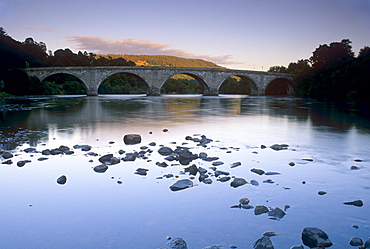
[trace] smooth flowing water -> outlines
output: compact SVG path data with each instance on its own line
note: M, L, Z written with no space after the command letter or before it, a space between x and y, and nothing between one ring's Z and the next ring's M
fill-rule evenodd
M350 248L349 241L354 235L366 240L370 237L370 120L368 113L349 106L337 106L290 97L219 96L215 97L191 96L165 96L157 97L113 95L103 95L97 97L61 96L16 101L30 110L0 112L0 135L2 149L13 153L12 164L0 164L0 248L168 248L166 237L181 237L186 241L189 249L217 245L227 248L234 244L238 248L248 248L267 231L277 233L271 239L275 248L286 248L302 244L301 234L304 227L318 227L327 233L334 244L331 248ZM187 147L194 155L204 152L224 163L216 168L230 173L231 177L243 178L250 183L236 188L229 186L233 179L225 182L218 181L210 168L214 162L197 159L184 166L177 161L168 161L157 151L162 145L174 149L178 146ZM110 166L105 173L97 173L92 168L101 164L98 157L111 153L118 158L126 157L118 151L123 150L127 153L146 150L143 145L154 152L147 152L144 157ZM288 208L284 217L277 219L267 214L255 215L253 209L230 208L242 198L248 198L253 206L263 205L269 208ZM198 182L199 173L193 177L183 169L193 164L208 170L212 184ZM62 144L75 152L71 155L41 155L42 150L58 148ZM191 179L194 186L180 191L171 191L170 186L180 179ZM127 134L141 134L141 144L125 145L122 137ZM200 138L200 134L214 140L203 147L185 137ZM276 175L261 175L251 172L252 168L281 173ZM10 143L16 136L28 138L28 142L17 146ZM269 147L274 144L289 144L286 150L274 150ZM342 203L361 199L364 205L360 207ZM91 145L91 150L72 149L74 145ZM63 174L68 178L63 186L55 181ZM148 169L146 177L135 173L137 168ZM31 160L22 167L17 166L17 161ZM158 167L157 162L166 162L169 167ZM251 179L258 181L259 186L250 184ZM237 167L230 167L235 162L242 163ZM26 152L31 147L37 151ZM318 191L326 191L322 196ZM148 145L155 141L155 146Z

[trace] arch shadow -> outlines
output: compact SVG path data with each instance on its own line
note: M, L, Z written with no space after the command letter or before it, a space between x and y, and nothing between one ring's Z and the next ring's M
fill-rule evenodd
M264 94L267 95L282 95L280 96L289 95L295 95L296 91L295 91L293 82L290 80L286 78L276 78L268 83L265 90Z
M148 94L150 91L149 85L143 78L136 74L122 71L123 72L116 72L108 76L101 80L97 87L98 91L98 94Z
M258 95L258 90L257 86L254 81L250 78L246 76L240 75L232 75L225 79L221 84L218 89L218 92L222 94L237 94L254 95ZM236 77L240 78L239 79L239 80L235 78Z
M184 75L189 76L195 79L200 85L203 89L203 95L208 95L206 94L210 92L210 88L203 78L195 74L184 72L181 72L170 75L162 84L160 86L161 91L159 92L163 92L162 91L163 86L165 86L166 82L172 78L177 75Z

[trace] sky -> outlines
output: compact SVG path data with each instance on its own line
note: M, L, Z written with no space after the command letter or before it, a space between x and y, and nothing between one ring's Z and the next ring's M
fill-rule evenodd
M290 62L296 62L300 59L308 59L319 45L348 39L352 41L353 50L356 55L363 46L370 46L370 0L103 0L0 0L0 24L13 39L23 41L30 36L36 41L46 43L47 49L52 51L68 48L75 52L84 51L100 54L125 54L170 55L188 58L205 59L228 68L266 71L272 66L288 66Z

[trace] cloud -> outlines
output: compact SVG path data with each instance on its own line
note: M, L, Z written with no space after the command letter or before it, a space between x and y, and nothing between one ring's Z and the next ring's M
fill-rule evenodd
M79 36L67 36L68 41L72 42L76 44L76 49L80 50L84 50L95 53L100 54L134 54L157 55L168 55L196 59L202 59L214 62L214 63L222 65L230 65L241 64L243 63L233 61L233 55L222 55L218 56L204 55L199 55L191 53L181 49L171 48L172 45L168 43L160 43L144 40L130 38L126 39L119 40L105 39L101 37Z
M54 29L52 29L44 27L29 26L26 26L27 29L33 29L46 31L51 32L57 31Z

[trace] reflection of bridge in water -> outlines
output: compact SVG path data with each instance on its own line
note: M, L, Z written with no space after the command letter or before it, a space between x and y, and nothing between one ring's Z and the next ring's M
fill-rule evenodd
M132 66L128 67L122 66L101 66L99 67L55 67L29 68L25 69L30 76L35 76L42 80L50 76L57 74L68 74L77 77L86 87L87 91L87 95L94 96L98 95L98 90L103 81L114 74L123 73L133 75L140 78L147 84L147 96L159 96L161 88L168 79L175 75L184 74L193 77L203 86L204 90L203 95L208 96L218 96L221 85L230 77L237 76L245 80L250 88L251 95L265 95L268 87L279 82L279 86L285 88L286 94L290 95L294 94L294 86L293 75L289 74L274 73L259 71L206 68L190 68L168 67L144 67Z

